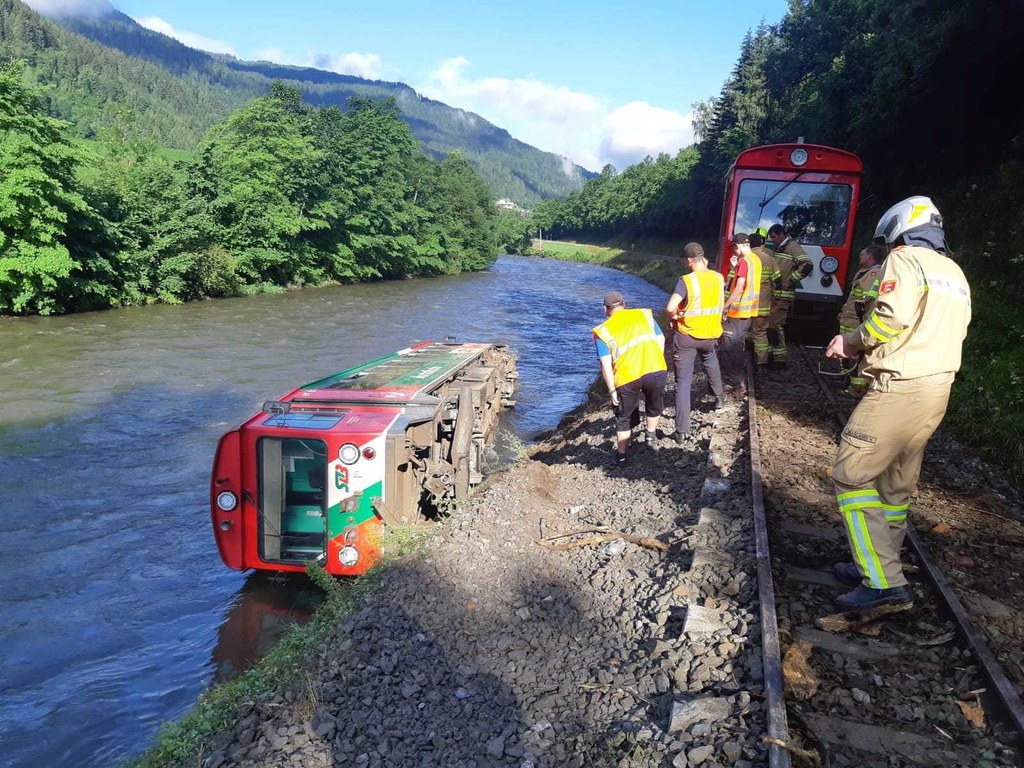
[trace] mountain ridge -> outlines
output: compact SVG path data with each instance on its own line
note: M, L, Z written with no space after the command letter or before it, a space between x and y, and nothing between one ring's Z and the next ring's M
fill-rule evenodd
M478 115L423 96L406 83L365 79L319 69L240 59L224 54L213 54L190 47L162 33L147 29L108 3L86 14L42 16L17 0L0 0L0 59L26 59L38 83L54 87L49 105L56 115L71 121L81 136L96 136L107 119L101 113L110 108L133 111L136 132L165 146L194 150L212 124L257 96L267 93L275 79L300 87L308 104L344 107L349 96L394 97L425 152L438 160L452 150L460 151L484 179L496 197L506 197L530 208L544 198L562 197L580 188L594 174L561 156L534 148ZM161 99L153 99L124 77L127 70L137 70L137 77L161 93ZM154 66L175 80L172 84L149 69ZM115 57L114 53L127 58L127 63Z

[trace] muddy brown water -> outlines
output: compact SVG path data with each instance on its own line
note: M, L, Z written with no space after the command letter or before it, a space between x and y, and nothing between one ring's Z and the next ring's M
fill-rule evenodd
M434 279L327 288L179 306L155 306L63 317L0 320L0 670L0 765L109 766L148 747L162 722L181 716L213 681L227 678L256 660L315 599L307 585L229 571L220 562L209 526L207 484L216 441L227 428L250 416L262 401L333 372L398 350L415 341L452 335L464 340L502 340L519 351L520 404L503 425L524 439L555 426L563 414L580 403L597 370L589 329L603 319L602 296L609 288L622 291L631 305L663 307L666 294L640 279L602 267L505 256L488 272Z

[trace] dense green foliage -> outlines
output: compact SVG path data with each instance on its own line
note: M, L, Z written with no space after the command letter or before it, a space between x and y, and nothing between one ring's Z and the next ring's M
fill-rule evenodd
M717 97L694 106L698 158L669 179L658 181L659 164L680 164L683 156L649 161L616 176L609 170L564 201L549 201L538 207L535 226L544 226L546 235L607 239L612 232L627 242L634 236L659 236L678 239L717 232L722 204L722 178L741 149L798 138L857 152L866 166L859 218L859 239L866 243L878 215L893 202L912 194L929 194L946 215L947 236L973 287L974 318L947 421L1020 479L1024 479L1024 411L1021 390L1024 377L1024 329L1017 301L1024 284L1024 102L1005 89L1024 73L1024 50L1017 39L1024 24L1024 4L981 0L791 0L788 14L776 26L759 25L747 35L732 74ZM639 211L620 189L644 189L646 182L675 190L672 195L649 194Z
M41 98L23 84L21 70L8 66L0 76L0 314L54 313L160 300L173 302L367 278L433 275L486 268L497 256L496 212L485 184L457 152L439 163L424 156L393 102L354 97L347 111L304 105L299 91L281 83L210 130L196 155L174 162L152 144L113 136L90 152L73 146L64 124L47 115Z
M17 0L0 0L0 60L24 60L34 81L47 87L44 98L50 113L69 121L79 137L98 137L113 132L175 148L194 149L209 128L252 99L268 92L273 81L282 81L301 90L306 101L316 106L337 106L343 110L351 97L394 98L411 130L429 155L439 161L456 149L480 173L495 197L508 197L524 205L579 189L588 172L573 165L567 172L563 159L513 139L507 132L474 115L422 97L405 84L366 80L310 68L289 67L263 62L245 62L192 49L168 37L141 27L131 18L116 11L96 15L60 17L55 22L41 17Z

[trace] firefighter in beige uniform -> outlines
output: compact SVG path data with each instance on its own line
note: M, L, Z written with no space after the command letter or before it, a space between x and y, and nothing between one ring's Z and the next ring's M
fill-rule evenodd
M839 580L858 587L836 600L845 609L869 608L889 604L909 604L913 601L900 561L910 495L917 481L926 444L944 416L954 375L961 365L961 350L971 315L970 288L960 268L946 255L941 215L928 197L914 196L895 205L882 216L876 231L892 250L883 264L876 306L853 332L833 338L825 355L845 358L865 354L863 373L870 381L868 392L859 403L842 434L832 475L854 562L838 564L833 571Z
M772 363L778 367L785 367L788 360L788 353L785 337L785 326L791 313L795 301L797 285L813 271L813 263L802 247L789 234L781 224L774 224L768 230L767 235L774 247L774 254L779 272L779 277L773 291L772 306L769 318L768 336L770 340Z
M843 335L853 332L859 324L863 322L873 309L877 298L880 281L881 267L885 254L881 246L873 244L864 248L859 255L859 271L855 274L850 292L838 316L839 333ZM854 397L862 397L867 390L868 380L861 373L859 369L863 367L863 359L859 357L857 363L850 372L849 385L845 393Z

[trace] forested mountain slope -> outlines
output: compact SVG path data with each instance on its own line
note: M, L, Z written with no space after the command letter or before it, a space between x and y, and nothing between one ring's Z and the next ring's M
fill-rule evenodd
M300 88L309 104L342 106L351 96L394 97L416 137L436 160L456 149L475 167L497 197L507 197L529 206L546 197L565 195L578 188L590 174L581 168L517 140L479 116L420 96L405 84L365 80L314 69L242 61L191 49L164 35L146 29L113 8L104 13L50 20L40 16L18 0L0 0L0 60L22 60L28 63L31 79L50 88L44 98L53 113L71 122L80 136L95 137L106 131L129 132L135 137L151 139L164 146L193 150L208 128L253 98L267 92L275 79Z

